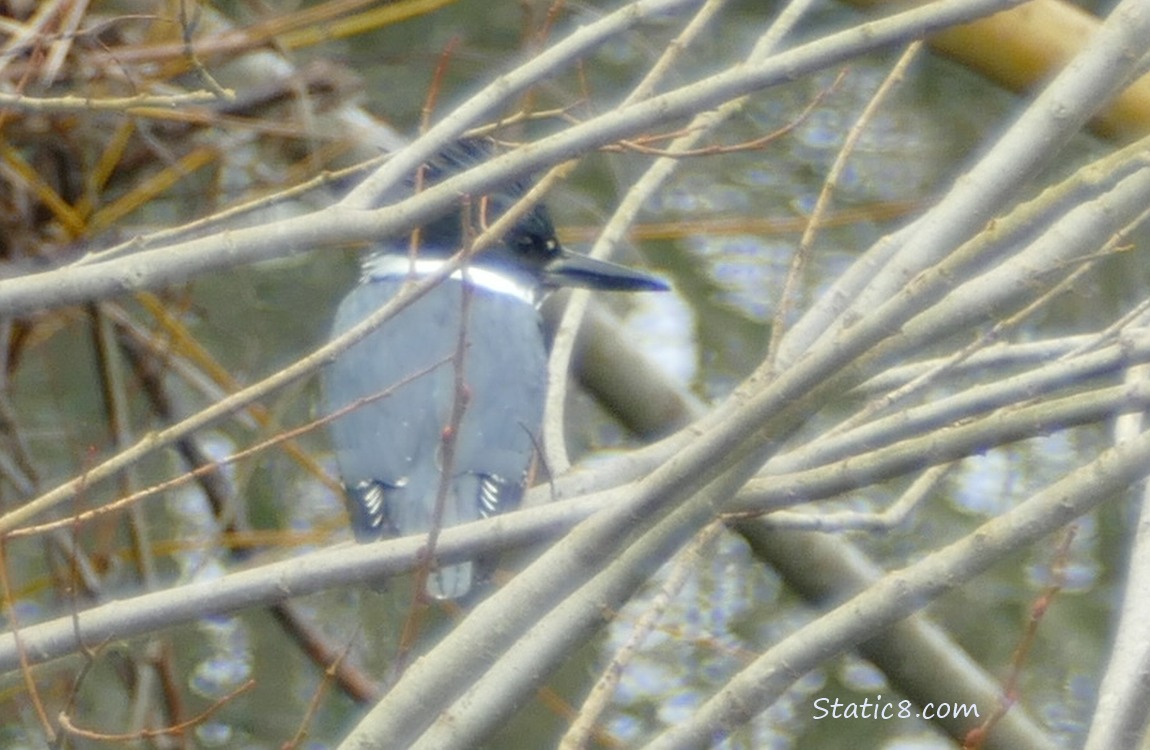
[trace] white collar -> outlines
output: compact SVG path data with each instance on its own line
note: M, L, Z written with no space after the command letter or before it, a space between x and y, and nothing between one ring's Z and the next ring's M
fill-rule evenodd
M535 286L523 278L482 267L470 265L463 269L456 269L449 277L459 280L465 280L472 285L495 293L509 296L535 306L539 301L539 295ZM379 254L368 258L363 267L363 280L413 278L429 275L441 269L448 261L443 259L425 258L412 258L394 254Z

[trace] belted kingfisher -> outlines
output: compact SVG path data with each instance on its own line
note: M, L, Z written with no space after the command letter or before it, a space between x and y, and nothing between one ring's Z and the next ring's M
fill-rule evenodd
M545 393L547 357L538 306L547 292L561 285L620 291L666 290L667 284L654 276L568 252L559 243L546 207L538 203L498 242L337 358L324 372L324 396L329 413L392 388L391 394L368 401L332 422L331 431L355 538L361 542L429 531L437 520L441 528L484 518L519 506L540 437ZM360 282L340 304L333 327L333 337L350 329L399 293L408 281L432 273L463 246L464 216L480 213L460 210L421 228L414 244L405 238L382 243L366 260ZM484 574L480 560L432 568L425 592L437 600L462 598ZM479 162L491 152L485 142L469 139L454 144L425 165L424 182L430 185ZM489 221L499 216L527 191L518 181L471 205L483 205ZM455 431L450 476L443 478L444 439L457 398L464 398L462 416ZM441 517L434 518L442 481L448 482ZM461 324L464 344L460 361L451 360L460 347Z

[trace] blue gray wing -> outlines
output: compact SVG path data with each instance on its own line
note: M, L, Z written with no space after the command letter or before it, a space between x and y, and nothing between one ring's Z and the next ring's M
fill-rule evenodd
M374 540L385 534L415 534L430 529L441 476L442 437L456 394L455 354L459 340L462 284L450 279L338 357L325 374L325 397L328 413L358 402L358 406L332 423L331 431L347 494L353 530L360 541ZM546 354L535 310L519 300L479 289L469 296L463 372L467 404L456 436L454 465L441 523L445 527L481 518L519 505L541 423L546 374ZM401 282L387 279L361 285L345 299L338 312L333 332L339 334L367 317L398 292ZM470 563L440 569L428 583L431 595L453 599L469 590L474 573Z

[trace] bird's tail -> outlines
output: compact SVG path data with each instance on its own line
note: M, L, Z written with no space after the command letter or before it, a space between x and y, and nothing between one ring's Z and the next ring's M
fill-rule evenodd
M472 587L475 573L475 564L471 561L445 566L430 571L425 586L426 594L433 599L442 600L453 600L462 598L469 593Z

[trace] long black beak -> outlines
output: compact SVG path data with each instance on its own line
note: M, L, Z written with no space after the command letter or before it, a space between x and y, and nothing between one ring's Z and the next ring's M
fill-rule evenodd
M543 271L544 284L551 287L577 287L609 291L665 291L670 288L667 282L655 276L620 265L563 250L561 256L546 264Z

